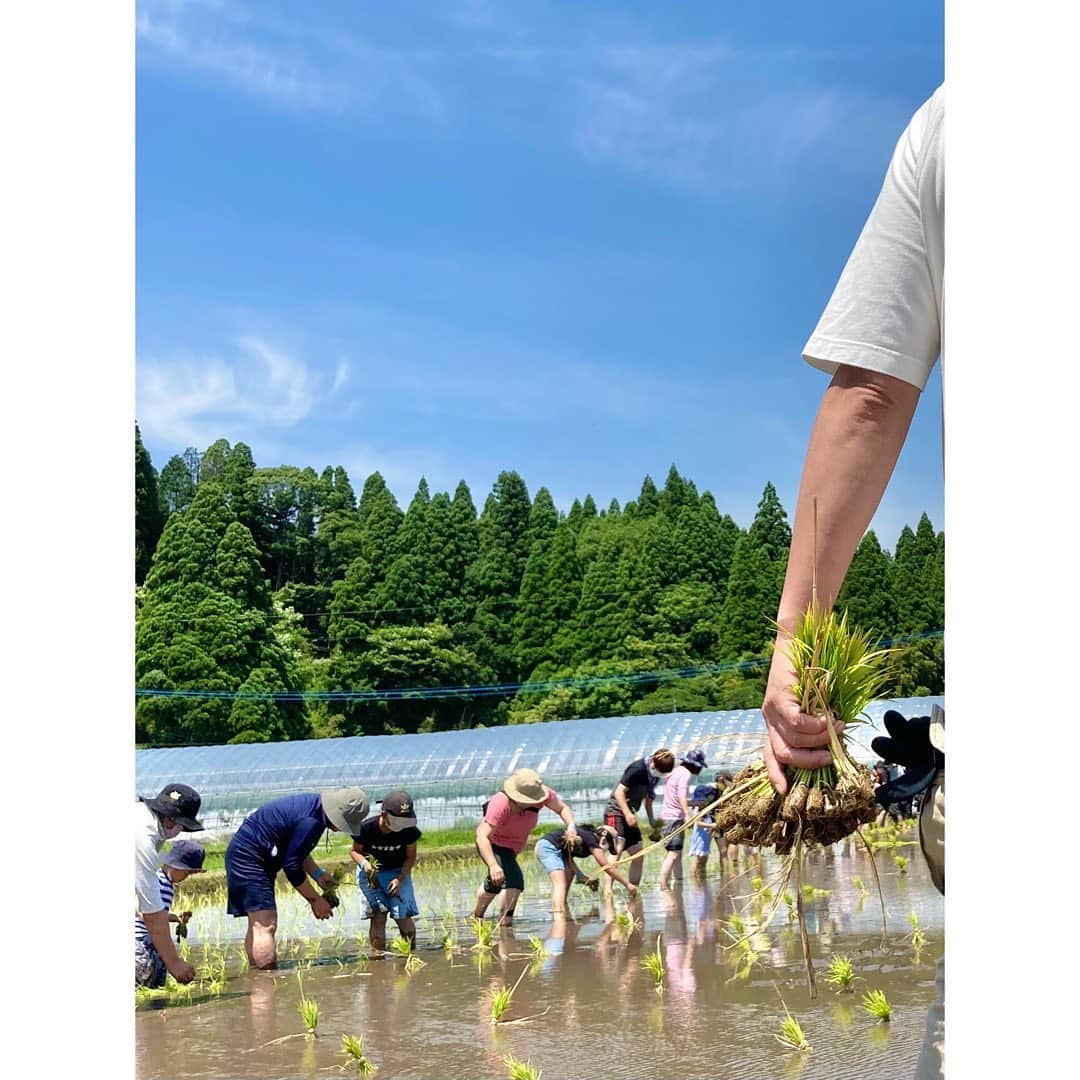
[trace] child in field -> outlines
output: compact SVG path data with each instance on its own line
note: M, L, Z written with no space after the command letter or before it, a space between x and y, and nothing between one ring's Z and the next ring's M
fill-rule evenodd
M691 868L693 876L698 879L704 879L706 875L706 867L716 828L712 813L707 813L696 822L690 844ZM689 802L689 807L693 813L698 813L702 808L715 802L720 794L716 786L704 784L700 784L695 787Z
M416 860L418 839L423 835L418 828L413 800L406 790L390 791L381 801L381 813L364 821L354 838L350 856L357 865L357 883L365 897L367 914L371 921L370 940L373 949L383 951L386 947L386 923L388 914L393 917L400 933L414 949L416 939L415 918L419 913L411 881L411 872Z
M157 875L163 909L168 911L173 903L175 886L191 875L203 872L205 852L201 845L192 841L177 840L162 860ZM152 943L149 932L141 916L136 911L135 922L136 971L136 985L156 989L165 985L167 972L164 962ZM186 911L179 915L169 912L169 922L177 924L177 938L186 937L186 927L192 912Z

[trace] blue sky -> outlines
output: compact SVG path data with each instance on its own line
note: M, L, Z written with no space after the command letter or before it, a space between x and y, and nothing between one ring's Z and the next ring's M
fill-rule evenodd
M943 79L942 4L925 2L720 4L482 2L227 3L223 0L139 0L137 8L137 417L155 463L220 437L250 443L259 465L345 465L356 486L378 468L404 505L424 474L435 491L467 479L479 506L501 468L517 468L533 491L546 485L563 508L589 491L601 505L634 497L646 472L661 482L672 462L745 526L768 479L791 510L807 436L826 379L799 356L876 196L890 153L908 118ZM940 375L934 374L875 525L886 546L925 509L941 528Z

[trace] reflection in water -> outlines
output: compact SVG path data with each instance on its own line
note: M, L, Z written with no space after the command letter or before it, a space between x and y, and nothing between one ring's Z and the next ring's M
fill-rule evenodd
M476 937L462 916L453 923L457 952L439 949L444 912L467 910L474 881L468 871L443 872L436 885L442 901L425 904L425 886L435 891L434 874L416 883L425 917L419 922L419 943L426 966L410 978L397 957L355 965L355 935L338 951L328 940L318 961L303 972L304 991L320 1003L320 1039L264 1045L300 1029L296 970L240 975L227 988L242 995L136 1017L138 1076L144 1080L253 1080L271 1076L327 1076L340 1062L340 1033L363 1034L365 1048L383 1077L414 1080L504 1077L503 1054L531 1061L546 1077L649 1080L675 1075L689 1079L806 1075L851 1080L864 1075L866 1056L886 1044L891 1075L911 1073L921 1040L925 1009L934 997L934 962L943 949L943 906L919 860L913 860L904 881L882 874L890 915L890 937L882 950L876 895L861 913L855 875L873 886L865 854L846 849L808 860L804 881L830 893L807 901L816 959L823 966L832 951L848 953L868 985L884 989L895 1009L892 1025L876 1025L858 1009L857 995L839 997L824 987L814 1004L807 999L799 945L782 903L754 968L735 980L727 921L736 913L750 920L751 876L768 881L775 862L742 857L737 867L715 865L709 878L662 894L654 887L657 865L647 864L643 895L628 904L623 893L597 903L580 895L572 901L573 918L551 918L543 881L528 882L529 907L486 953L470 951ZM810 1056L787 1053L771 1038L782 1012L777 991L803 1025L815 1050ZM490 1024L490 990L511 985L525 970L507 1018L539 1017L531 1022L507 1026ZM640 960L655 947L658 933L667 972L666 992L657 996ZM906 939L908 911L916 910L929 938L918 963ZM536 964L530 954L530 937L540 938L549 954ZM332 932L340 936L353 911Z

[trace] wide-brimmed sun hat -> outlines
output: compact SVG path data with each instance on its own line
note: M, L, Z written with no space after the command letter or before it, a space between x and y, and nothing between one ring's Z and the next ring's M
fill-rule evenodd
M178 824L183 831L202 831L205 826L196 818L201 806L201 798L195 790L185 784L172 783L165 786L155 798L143 800L147 807L160 816L169 818Z
M323 810L329 820L340 832L352 835L358 834L363 821L367 818L370 804L366 792L360 786L326 790L320 793Z
M548 793L538 773L534 770L526 768L519 768L504 781L503 789L506 795L516 802L527 804L541 804L548 798Z

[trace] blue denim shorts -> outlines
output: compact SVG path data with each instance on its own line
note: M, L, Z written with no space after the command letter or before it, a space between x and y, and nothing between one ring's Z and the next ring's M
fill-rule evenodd
M569 869L568 864L563 852L554 844L545 838L541 838L536 844L534 849L536 857L547 872L564 871Z
M357 868L357 883L363 894L366 902L365 917L370 918L375 914L387 913L396 920L413 917L420 914L413 889L411 875L401 882L396 895L391 896L386 890L389 883L399 874L399 869L385 869L376 872L377 887L372 887L365 873Z

